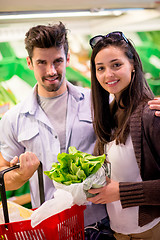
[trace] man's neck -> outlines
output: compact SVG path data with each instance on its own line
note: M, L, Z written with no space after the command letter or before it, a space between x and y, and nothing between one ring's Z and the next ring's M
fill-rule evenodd
M42 97L49 98L53 98L61 95L67 91L67 84L65 79L62 84L58 90L56 91L52 91L50 92L46 90L44 92L44 87L43 89L41 85L40 88L38 84L37 88L37 94Z

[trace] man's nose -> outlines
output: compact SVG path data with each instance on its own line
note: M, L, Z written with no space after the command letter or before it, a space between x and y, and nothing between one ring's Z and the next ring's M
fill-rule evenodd
M49 65L47 70L47 74L52 75L57 74L57 71L54 65L55 64L50 64L52 65Z

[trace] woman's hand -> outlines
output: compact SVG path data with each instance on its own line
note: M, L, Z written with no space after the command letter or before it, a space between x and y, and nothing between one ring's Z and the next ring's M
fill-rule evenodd
M107 182L106 186L105 186L101 188L96 189L92 189L88 190L88 192L94 194L98 194L94 197L88 198L87 200L93 203L98 204L103 204L110 203L114 201L120 200L119 187L119 182L118 182L111 180L107 177Z
M156 111L155 114L155 115L160 117L160 102L160 97L158 98L159 97L155 98L152 100L151 100L148 102L150 109L157 110L159 110L159 111Z

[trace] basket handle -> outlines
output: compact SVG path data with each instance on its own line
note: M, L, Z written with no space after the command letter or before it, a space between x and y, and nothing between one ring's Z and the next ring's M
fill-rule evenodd
M42 205L45 201L44 187L43 174L43 169L42 162L40 162L40 164L37 170L38 174L38 179L39 187L40 201L40 205Z
M0 172L0 190L2 202L3 211L5 223L9 223L9 218L7 202L5 187L4 180L4 174L12 170L16 169L20 167L20 165L18 162L17 164L13 166L8 168L1 171ZM40 164L37 170L38 174L39 189L40 197L40 203L42 204L45 200L44 190L43 175L43 169L42 171L43 167L41 161Z

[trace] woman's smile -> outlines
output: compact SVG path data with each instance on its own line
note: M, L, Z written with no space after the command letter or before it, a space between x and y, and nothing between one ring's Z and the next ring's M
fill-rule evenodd
M112 80L114 81L109 81L105 83L109 85L111 86L115 86L119 81L120 80Z
M96 73L96 77L98 81L103 88L110 93L115 95L117 98L121 92L128 86L131 80L131 74L133 70L133 66L128 59L124 53L120 48L113 46L109 46L105 48L104 48L98 52L95 58Z

